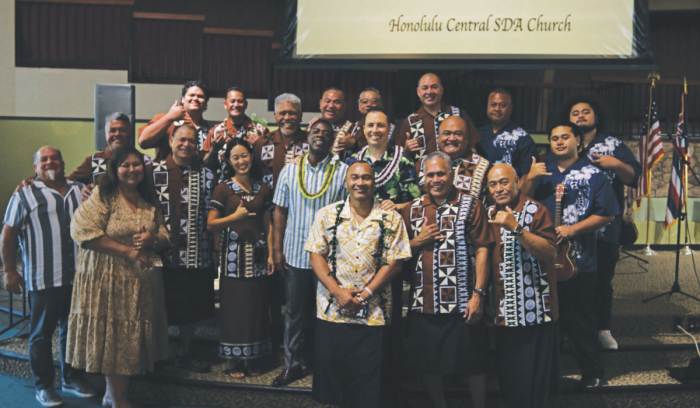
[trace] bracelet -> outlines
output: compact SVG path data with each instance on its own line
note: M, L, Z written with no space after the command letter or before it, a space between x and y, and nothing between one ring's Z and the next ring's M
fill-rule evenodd
M367 287L366 287L362 290L365 290L369 293L370 297L373 296L373 292Z
M356 294L356 296L358 299L358 300L363 306L367 304L367 301L361 297L361 293L357 293L359 294Z

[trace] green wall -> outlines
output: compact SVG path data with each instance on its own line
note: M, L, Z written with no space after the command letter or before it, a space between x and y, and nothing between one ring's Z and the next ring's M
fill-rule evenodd
M4 214L8 203L13 191L21 180L34 175L33 164L33 155L41 146L50 145L61 150L65 162L66 174L70 173L83 161L85 157L94 153L94 122L89 121L0 119L0 175L0 213ZM137 123L137 127L142 124Z

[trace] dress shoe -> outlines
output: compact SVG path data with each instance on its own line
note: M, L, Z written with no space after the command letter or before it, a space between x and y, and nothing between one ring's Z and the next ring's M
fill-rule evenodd
M603 349L611 349L618 350L618 343L614 338L609 330L600 330L599 333L599 341Z
M278 375L272 383L272 387L278 387L286 385L292 382L304 377L304 375L300 367L293 369L283 369L280 375Z
M601 388L604 384L604 380L601 378L592 377L588 376L583 376L580 382L580 386L585 390L589 390Z

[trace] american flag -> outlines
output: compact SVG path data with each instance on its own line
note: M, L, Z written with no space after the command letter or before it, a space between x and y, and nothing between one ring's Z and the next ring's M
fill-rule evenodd
M671 179L670 178L669 189L665 219L665 228L667 229L678 221L682 209L685 204L685 193L683 187L687 181L685 177L684 163L678 158L682 156L687 162L689 157L688 154L687 127L685 113L687 102L687 89L682 95L682 109L679 118L677 130L677 136L673 139L674 149Z
M660 126L655 99L655 88L653 85L650 90L650 108L642 125L642 129L638 147L637 158L642 166L642 173L639 179L637 188L630 188L630 196L636 201L638 210L641 206L641 199L650 195L650 181L652 168L664 156L660 130Z

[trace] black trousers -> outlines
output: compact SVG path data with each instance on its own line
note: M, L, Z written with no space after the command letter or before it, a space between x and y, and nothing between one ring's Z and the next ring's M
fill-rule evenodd
M590 377L603 378L604 372L600 355L600 345L598 339L598 326L595 314L595 303L596 299L595 290L596 273L579 273L576 277L568 281L558 282L557 286L559 302L559 324L562 341L566 335L571 346L576 360L583 376Z
M72 368L65 360L68 324L68 319L70 312L72 292L72 285L62 286L62 287L39 290L29 291L31 303L29 349L30 364L36 389L41 390L53 388L55 374L53 361L52 344L53 335L57 326L59 327L60 360L63 383L72 383L81 377L82 372Z
M619 246L602 240L597 240L597 260L598 265L597 278L595 286L596 299L595 310L599 330L610 330L610 326L613 297L613 290L612 281L614 277L616 265L620 257Z

